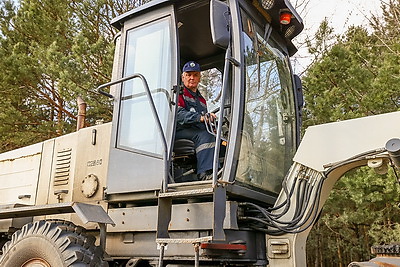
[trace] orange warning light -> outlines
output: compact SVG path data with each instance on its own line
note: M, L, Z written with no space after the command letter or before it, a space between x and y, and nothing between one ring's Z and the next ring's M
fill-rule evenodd
M287 12L282 12L280 15L280 23L284 25L286 25L290 23L291 19L291 13Z

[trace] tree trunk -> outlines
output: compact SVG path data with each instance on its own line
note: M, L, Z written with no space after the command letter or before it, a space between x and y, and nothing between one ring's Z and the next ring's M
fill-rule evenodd
M339 267L345 267L343 266L342 251L341 253L340 239L339 235L336 235L337 251L338 260L339 264Z

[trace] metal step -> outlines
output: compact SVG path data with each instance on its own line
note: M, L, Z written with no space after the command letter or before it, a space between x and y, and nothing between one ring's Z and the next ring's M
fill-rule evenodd
M207 187L209 188L197 189L181 191L174 191L162 193L159 193L159 197L162 198L169 198L167 197L175 198L184 197L199 196L208 195L212 194L214 190L212 187Z
M202 243L207 242L212 240L212 236L204 236L206 237L192 238L169 238L157 238L156 241L159 244L189 244Z

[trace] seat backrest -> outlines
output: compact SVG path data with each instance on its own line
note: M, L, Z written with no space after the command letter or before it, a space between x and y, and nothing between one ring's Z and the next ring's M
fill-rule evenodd
M173 150L175 154L175 156L190 156L195 154L194 142L192 140L186 139L176 139L174 143L174 148Z

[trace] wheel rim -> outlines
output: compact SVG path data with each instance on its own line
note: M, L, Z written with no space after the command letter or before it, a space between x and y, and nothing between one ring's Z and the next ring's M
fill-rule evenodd
M48 262L43 259L37 258L33 259L31 259L24 263L21 267L51 267L51 266Z

